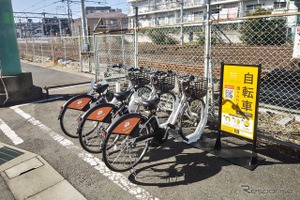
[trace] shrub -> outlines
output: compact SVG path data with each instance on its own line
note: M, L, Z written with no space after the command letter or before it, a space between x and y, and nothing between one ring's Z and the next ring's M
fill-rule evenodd
M179 44L178 43L178 41L174 38L172 36L168 35L160 29L152 29L154 30L149 30L147 35L148 35L154 44L171 45Z

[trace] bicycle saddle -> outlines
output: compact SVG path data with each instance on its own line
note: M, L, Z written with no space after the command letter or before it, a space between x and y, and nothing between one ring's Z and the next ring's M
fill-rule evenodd
M153 98L155 99L147 100L141 102L142 104L145 108L145 109L152 110L156 109L158 104L160 100L160 98Z
M131 93L131 92L129 89L128 91L120 92L115 93L114 96L117 100L122 101L126 100Z
M103 84L101 85L95 85L93 86L93 90L94 90L98 93L100 93L98 94L102 93L108 88L109 84Z

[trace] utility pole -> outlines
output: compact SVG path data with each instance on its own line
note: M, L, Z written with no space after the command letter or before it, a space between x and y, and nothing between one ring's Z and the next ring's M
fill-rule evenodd
M81 6L82 18L81 16L82 20L81 18L82 22L82 31L84 42L84 46L86 46L87 48L87 49L85 48L83 49L87 51L88 51L88 45L89 43L88 44L87 29L87 23L86 18L85 7L85 3L84 1L86 0L81 0Z
M70 7L70 0L67 0L67 10L68 14L67 12L68 16L68 19L69 29L71 36L73 35L72 30L71 26L72 28L72 13Z

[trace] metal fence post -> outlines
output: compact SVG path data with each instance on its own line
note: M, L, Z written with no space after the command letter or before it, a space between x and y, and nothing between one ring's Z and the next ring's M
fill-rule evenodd
M182 46L184 42L183 27L183 4L184 4L183 0L180 0L180 40Z
M99 76L98 74L99 72L99 67L98 56L97 52L98 52L97 50L98 46L96 41L96 37L94 33L93 35L93 39L94 49L94 55L95 71L95 81L97 84Z
M41 61L44 62L44 58L43 47L43 41L41 39Z
M25 58L28 59L27 55L28 57L28 41L26 36L25 38L25 48L26 46L25 50L26 48Z
M125 49L124 40L124 36L122 33L121 37L121 41L122 45L121 43L122 47L122 64L125 65Z
M35 59L35 41L33 35L32 37L32 47L33 49L32 54L33 52L32 58L34 62Z
M63 37L64 53L64 60L66 64L67 58L67 54L66 41L66 36Z
M51 51L52 59L53 63L57 63L55 61L56 58L54 58L54 46L53 37L51 37Z
M204 77L207 78L208 78L209 73L211 65L210 67L210 63L211 43L211 35L210 18L210 0L207 0L207 11L206 18L205 35L205 46L204 63ZM207 120L208 106L209 108L208 101L208 95L209 91L208 89L207 94L203 99L206 106L205 105L204 115L204 119L202 120Z
M138 30L137 32L138 26L138 7L135 7L135 27L134 31L135 37L135 59L134 57L135 63L135 68L139 67L138 66Z
M80 66L80 70L82 73L83 69L83 65L81 51L81 36L79 36L78 39L78 44L79 54Z

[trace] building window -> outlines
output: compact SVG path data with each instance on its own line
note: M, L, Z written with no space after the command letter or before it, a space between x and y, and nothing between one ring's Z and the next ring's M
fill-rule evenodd
M213 20L218 20L219 19L219 15L220 9L215 9L211 10L211 16Z
M110 19L110 27L112 28L116 28L117 26L117 20L115 19Z
M172 15L168 15L167 18L167 24L175 24L175 16L173 13Z
M166 23L164 23L165 21L165 17L157 17L157 25L162 25Z
M106 20L103 20L103 18L100 22L99 27L102 28L106 28L107 27L106 24Z
M251 12L256 10L257 9L261 8L261 4L253 4L251 5L247 5L246 7L246 11Z
M202 21L203 19L203 11L197 11L193 13L194 17L194 21Z
M274 9L286 9L287 5L287 2L274 2Z

